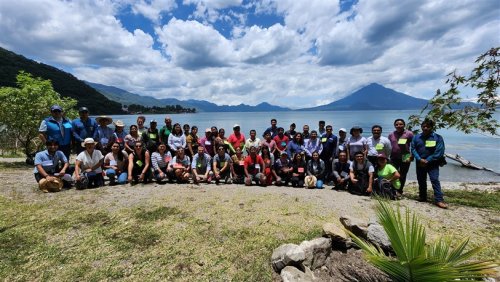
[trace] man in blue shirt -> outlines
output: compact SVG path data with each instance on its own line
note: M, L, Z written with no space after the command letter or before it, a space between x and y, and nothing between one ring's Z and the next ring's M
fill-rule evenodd
M87 138L92 138L98 126L94 119L89 118L89 111L87 107L80 107L79 110L79 118L73 120L72 122L73 134L74 140L77 145L76 147L77 155L85 149L85 148L79 145Z
M58 150L59 145L56 140L51 140L46 142L47 150L39 152L36 154L34 162L35 166L34 170L34 174L36 181L40 184L46 181L51 182L62 180L68 188L71 184L71 178L72 168L70 168L68 160L63 152Z
M443 138L434 132L434 122L426 118L421 125L422 132L414 137L411 144L411 150L416 162L416 171L419 188L419 201L425 202L427 199L427 175L428 173L434 192L435 204L441 208L446 209L447 205L444 201L439 178L439 167L444 155L445 147Z
M63 109L58 105L53 105L50 110L51 112L51 116L43 120L42 121L39 128L39 137L43 143L50 141L57 141L59 145L59 149L64 153L68 160L70 155L71 150L72 130L72 125L70 120L64 117L63 113Z

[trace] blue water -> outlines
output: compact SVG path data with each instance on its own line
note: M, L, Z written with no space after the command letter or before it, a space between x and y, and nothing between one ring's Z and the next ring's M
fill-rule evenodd
M302 131L302 125L308 124L311 130L317 129L319 120L325 120L327 125L329 124L333 126L334 133L338 133L339 129L343 127L348 130L356 124L363 128L363 136L367 137L371 136L371 126L377 123L383 127L383 135L386 136L394 130L393 121L397 118L402 118L406 120L409 115L419 113L415 111L349 111L327 112L291 112L227 113L169 114L174 123L197 125L202 136L205 128L215 126L225 129L227 137L232 132L233 124L239 124L246 137L251 129L256 129L259 138L266 128L270 126L270 118L276 118L279 126L288 130L290 124L294 122L297 126L297 131ZM500 139L480 134L466 134L453 130L438 130L445 140L446 152L452 154L459 154L468 160L485 167L490 168L500 173ZM448 164L442 168L440 178L444 181L469 181L473 182L500 181L499 175L486 171L480 171L462 168L461 165L449 159ZM121 119L126 125L126 131L131 124L136 124L137 115L119 115L111 117L115 120ZM157 119L159 129L164 125L165 115L146 115L146 125L148 126L150 120ZM409 174L409 179L416 179L413 164Z

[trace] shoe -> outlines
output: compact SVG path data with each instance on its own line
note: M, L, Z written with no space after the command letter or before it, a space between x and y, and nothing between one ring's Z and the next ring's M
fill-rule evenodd
M440 208L445 209L449 208L448 207L446 203L442 202L436 202L435 205Z
M418 202L425 202L428 200L425 198L420 198L419 197Z

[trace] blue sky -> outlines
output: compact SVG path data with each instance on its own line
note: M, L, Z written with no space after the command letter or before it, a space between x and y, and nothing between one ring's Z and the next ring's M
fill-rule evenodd
M116 0L81 1L33 0L0 1L0 46L32 59L55 66L71 73L80 79L118 87L134 93L162 98L201 99L221 104L256 104L263 102L295 108L322 105L336 100L370 83L375 82L416 97L431 98L437 88L443 88L446 74L454 70L467 73L478 55L500 43L500 6L497 1L481 0L438 1L432 0L344 0L338 1L312 0Z

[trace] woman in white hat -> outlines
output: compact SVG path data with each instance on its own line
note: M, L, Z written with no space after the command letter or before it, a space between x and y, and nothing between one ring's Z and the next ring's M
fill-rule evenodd
M77 156L75 164L75 174L74 178L76 182L75 186L78 189L92 188L99 187L104 185L104 181L101 168L103 164L103 156L100 151L95 149L97 143L95 142L93 138L87 138L80 144L86 149Z

